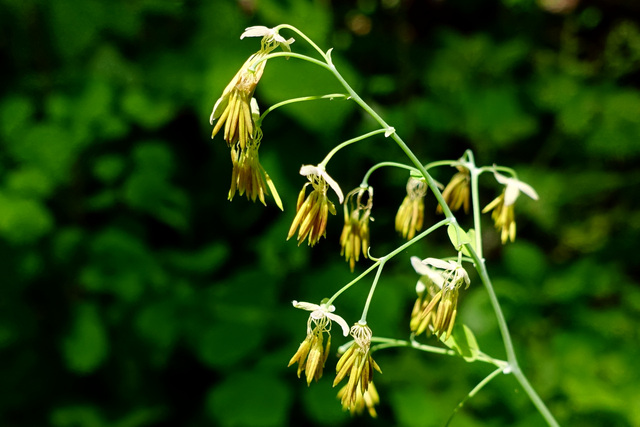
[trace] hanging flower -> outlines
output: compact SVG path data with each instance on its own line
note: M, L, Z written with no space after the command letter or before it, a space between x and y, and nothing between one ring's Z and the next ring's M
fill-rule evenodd
M377 414L375 407L379 402L379 395L373 381L370 381L367 389L363 394L359 388L356 389L356 400L350 406L343 404L343 410L348 410L352 415L356 414L361 415L365 408L371 417L376 418ZM350 385L346 384L338 391L337 397L342 401Z
M257 85L260 80L266 65L266 61L258 62L267 54L259 52L250 57L240 69L225 89L222 95L214 105L210 118L211 126L218 120L212 132L212 139L224 127L224 138L230 148L238 142L243 151L254 134L254 119L251 113L251 101Z
M332 305L323 304L319 305L313 303L293 301L293 306L304 310L311 311L307 324L307 335L304 341L300 345L297 351L290 360L288 366L298 362L298 367L297 374L299 379L304 370L308 386L314 378L317 382L322 375L324 366L329 353L331 337L330 333L332 321L334 321L342 327L344 336L347 336L349 332L349 326L343 318L333 313L336 308ZM324 336L325 332L327 335L327 341L326 346L323 346Z
M336 214L335 206L328 198L327 191L330 186L338 196L341 204L344 198L341 190L339 186L326 172L323 167L309 165L305 165L300 169L300 174L307 177L309 182L304 185L298 197L296 215L290 228L287 238L288 241L295 233L298 229L298 236L297 238L299 246L308 236L308 242L309 246L315 245L321 237L326 237L326 226L329 212L334 215ZM306 187L312 185L312 191L306 197Z
M470 282L467 272L461 265L456 262L430 258L421 261L418 257L412 257L411 262L416 272L422 276L416 287L418 297L413 308L410 325L411 330L416 336L426 331L433 333L439 338L445 332L445 340L449 338L453 328L457 314L457 304L459 292L459 288L463 286L468 287Z
M501 194L485 207L481 213L486 213L492 210L492 218L494 221L495 228L501 232L501 240L504 245L509 239L511 242L515 241L516 231L516 225L514 211L514 204L521 191L534 200L538 200L538 196L535 190L529 185L514 178L507 177L494 170L494 175L497 181L505 186Z
M380 368L371 356L370 347L372 332L368 325L357 322L351 329L350 333L354 340L353 344L346 350L339 360L336 366L336 377L333 383L334 387L347 376L349 377L347 384L340 390L339 395L343 408L350 410L356 411L361 403L360 400L366 395L373 380L373 371L376 370L381 373ZM369 392L369 397L377 396L377 392ZM359 398L359 393L363 396Z
M267 27L256 26L247 28L241 37L262 37L261 49L250 57L245 62L224 90L222 95L214 105L210 118L211 125L218 120L212 132L212 139L224 127L224 138L230 148L237 141L240 145L240 150L244 150L248 142L254 136L254 119L251 113L251 101L257 85L261 78L267 62L264 58L279 45L286 51L290 51L290 45L295 39L286 40L275 31Z
M246 192L247 198L255 202L257 197L266 207L265 194L268 195L270 190L278 207L283 210L282 202L276 189L275 185L266 171L259 162L259 156L258 152L262 138L262 132L260 128L256 126L255 131L255 136L248 143L244 150L237 144L231 147L231 158L233 167L232 172L231 187L228 194L228 200L232 200L237 190L241 196Z
M241 40L247 37L262 37L262 51L271 51L280 45L284 51L290 52L291 50L290 45L295 41L293 38L287 39L283 38L275 29L264 26L254 26L246 28L240 38Z
M364 258L368 258L369 242L369 223L373 200L373 187L364 188L360 187L353 190L347 194L344 205L344 225L340 240L341 248L341 255L344 255L346 260L350 265L351 271L353 271L355 264L359 259L361 251ZM363 201L363 196L367 194L366 205Z
M454 175L443 191L442 194L444 200L452 211L456 211L463 207L465 213L469 213L470 197L470 170L463 166L457 165L458 172ZM435 212L440 213L443 212L442 208L439 204Z
M395 222L395 228L402 236L408 240L412 239L418 231L422 229L424 217L424 198L427 192L428 187L425 181L421 179L410 177L407 183L406 188L407 193L396 215Z

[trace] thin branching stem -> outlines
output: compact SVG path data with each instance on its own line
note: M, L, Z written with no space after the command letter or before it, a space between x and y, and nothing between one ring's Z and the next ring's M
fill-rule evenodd
M317 65L330 71L345 89L353 100L380 125L386 136L392 138L424 178L445 215L445 219L429 229L377 261L361 275L338 291L329 301L329 304L339 295L379 265L378 276L383 265L389 258L415 243L435 229L446 224L457 225L457 220L446 203L435 181L413 152L389 124L359 96L338 71L331 60L329 51L325 53L305 35L295 27L287 25L282 25L275 28L287 28L295 32L305 39L313 48L321 54L324 62L308 56L289 52L280 52L267 55L252 65L254 68L259 62L276 57L291 57L301 59ZM473 166L476 172L472 172L472 181L476 181L471 190L475 192L474 199L474 221L476 228L476 244L478 251L468 242L464 246L473 259L474 265L487 292L498 323L507 356L508 366L503 369L503 373L513 373L533 403L550 426L557 427L558 423L528 381L520 369L506 321L492 284L482 255L479 210L477 199L477 178L481 172ZM495 373L486 378L486 382L493 378ZM493 170L502 170L502 167L494 167ZM469 161L474 161L472 155Z

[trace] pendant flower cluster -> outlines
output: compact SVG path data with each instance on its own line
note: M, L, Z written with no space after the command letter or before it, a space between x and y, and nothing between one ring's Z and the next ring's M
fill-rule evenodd
M341 190L337 182L328 175L322 166L304 165L300 170L300 174L307 177L309 181L303 187L299 194L297 204L296 213L288 234L287 241L298 231L298 246L307 238L309 246L313 246L319 241L321 237L326 237L326 228L329 212L334 215L336 214L335 206L329 199L327 193L330 186L338 196L340 203L342 203L344 198ZM312 185L312 190L307 197L306 193L306 187Z
M457 314L457 305L459 290L464 284L467 289L471 282L466 271L459 263L452 261L445 261L433 258L428 258L422 261L417 257L412 257L411 262L416 272L422 276L416 287L418 297L414 305L412 312L410 324L411 331L417 336L426 331L435 335L439 338L444 332L446 341L451 334Z
M494 220L495 228L501 232L501 240L504 245L509 239L511 242L515 241L516 231L516 225L514 213L514 204L521 191L534 200L538 200L538 196L535 190L529 185L514 178L510 178L503 175L494 170L494 176L499 183L505 185L502 193L485 207L481 213L486 213L492 210L492 219Z
M370 347L372 335L371 329L365 324L358 322L351 329L350 333L354 340L353 344L343 353L336 366L336 377L333 383L334 387L348 376L348 382L338 391L338 396L344 409L352 412L361 412L366 406L370 414L375 417L376 413L373 405L378 404L379 398L373 382L373 370L382 373L380 368L371 355Z
M424 198L426 195L428 187L424 179L410 177L407 183L406 188L407 193L396 215L395 222L396 231L400 233L404 239L410 240L422 229L424 218Z
M373 187L368 187L364 188L360 187L353 190L347 194L344 205L344 226L340 237L341 253L349 263L351 271L353 272L355 264L359 259L361 252L364 258L368 258L369 242L369 221L373 220L370 216L373 203ZM366 204L363 200L366 194Z
M457 165L458 172L451 179L442 192L443 199L452 211L456 211L463 207L465 213L469 213L470 199L470 174L469 169L461 165ZM438 204L436 212L440 214L443 213L442 207Z
M290 360L288 366L298 362L298 367L297 374L299 378L304 371L307 383L309 386L312 380L318 381L321 378L326 360L328 356L330 348L331 337L330 333L332 320L342 327L344 336L347 336L349 332L349 326L343 318L333 313L336 308L332 305L323 304L319 305L306 302L292 301L293 306L304 310L311 311L307 324L307 335L304 341L300 345L297 351ZM325 332L327 336L327 341L326 346L323 344Z
M246 192L248 198L255 202L257 198L266 205L265 196L271 190L275 201L279 208L283 209L282 204L275 187L269 176L259 162L258 150L262 139L262 133L258 122L260 115L257 103L253 97L256 87L262 76L266 63L266 58L269 53L279 46L288 52L293 39L286 40L273 30L264 26L248 27L240 38L249 37L262 37L261 48L258 52L249 57L224 90L222 95L214 105L210 118L211 126L217 120L212 132L212 139L224 128L223 137L231 151L231 158L233 167L231 187L227 199L232 200L237 190L241 196Z

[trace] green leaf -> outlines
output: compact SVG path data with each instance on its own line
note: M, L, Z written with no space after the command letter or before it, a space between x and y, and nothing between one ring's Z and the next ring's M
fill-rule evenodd
M467 362L472 362L477 359L479 351L479 347L474 334L466 325L457 322L454 326L450 337L445 340L443 334L440 339L445 345L459 353Z
M292 401L291 391L283 381L273 375L259 371L246 371L244 372L234 372L222 382L215 386L210 390L206 399L206 408L210 418L222 427L242 426L247 427L277 427L287 425L288 414Z
M87 374L92 372L99 368L106 359L109 347L109 344L106 332L96 306L90 303L82 303L76 307L71 327L69 332L62 342L62 350L65 361L68 368L73 371L80 374Z
M83 241L86 237L83 230L79 227L65 227L57 230L52 241L51 252L54 259L59 262L63 262L71 260L79 251Z
M455 224L449 224L447 231L450 240L452 244L457 251L462 251L463 254L467 256L471 256L468 250L462 245L470 244L475 252L475 230L470 228L469 232L465 232L459 225Z
M147 305L138 312L135 322L136 328L141 336L146 340L162 348L168 348L172 346L176 339L178 334L178 320L176 316L175 304L170 300L165 300Z
M25 197L42 198L46 198L53 192L54 188L53 182L49 178L41 169L34 167L27 166L25 167L17 168L9 172L7 178L7 188L14 194Z
M105 155L98 158L94 164L93 171L94 176L101 181L106 184L112 183L120 177L125 167L124 159L120 156L116 155Z
M148 129L155 129L166 123L174 114L175 107L172 102L166 99L157 99L141 88L130 88L125 94L122 99L122 108L125 114L134 122Z
M108 424L99 410L99 409L91 405L76 405L57 408L53 410L50 416L51 425L55 427L106 427Z
M133 150L132 155L138 170L142 170L166 177L170 175L175 168L174 156L166 142L160 141L147 141L137 144Z
M53 219L51 214L45 205L36 200L11 197L0 193L0 235L7 240L15 244L30 243L37 240L49 232L53 226Z
M4 138L1 139L16 137L28 124L32 120L35 110L32 100L30 98L22 96L14 96L12 97L6 97L0 104L0 133Z
M224 321L219 321L196 334L193 339L193 343L196 352L202 362L214 368L226 368L236 365L252 355L256 355L264 339L264 335L261 328L236 322Z
M146 287L163 287L167 282L167 276L152 253L145 244L135 237L118 229L110 228L104 230L92 239L89 248L89 261L80 273L80 282L86 289L114 294L126 301L133 301L139 299Z
M169 251L164 254L164 258L167 263L179 270L187 273L203 275L212 273L219 269L225 262L228 258L230 254L229 248L223 242L216 242L208 246L194 252L176 251Z

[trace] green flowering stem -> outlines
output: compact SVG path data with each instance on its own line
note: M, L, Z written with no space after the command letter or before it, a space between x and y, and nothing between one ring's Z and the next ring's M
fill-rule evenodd
M328 70L332 72L333 66L326 62L324 62L310 56L293 52L274 52L263 56L251 64L250 70L254 71L259 63L278 57L294 58L303 60L319 66Z
M483 387L500 374L503 373L503 368L499 367L493 371L486 377L476 385L454 409L446 423L444 427L449 426L453 418L469 399L476 395Z
M509 331L497 297L490 281L484 260L477 253L471 244L466 242L465 246L473 258L475 266L488 293L495 313L503 340L510 368L534 404L550 426L555 427L559 425L546 406L529 383L519 366ZM410 160L423 175L442 209L448 223L457 224L457 221L444 199L434 180L412 151L394 131L391 136L405 153ZM392 129L389 125L354 91L335 68L331 66L333 72L337 78L356 102L378 122L383 129Z
M385 132L385 129L379 129L372 131L354 138L348 140L341 143L335 147L328 153L320 164L317 166L321 168L325 168L330 159L339 151L343 148L349 145L354 143L365 139L378 134Z
M320 47L314 42L305 34L295 27L291 25L287 24L281 24L273 28L277 33L282 29L288 29L294 32L304 39L310 45L325 59L327 63L330 63L330 59L324 51L320 49Z
M302 102L326 99L332 100L336 98L348 98L348 96L344 94L328 94L326 95L310 96L288 99L280 102L273 105L263 112L259 119L255 122L259 127L266 115L274 110L283 106L295 103Z
M461 357L459 353L452 349L444 348L423 344L418 342L413 339L409 341L380 337L373 337L371 341L381 343L371 347L372 352L388 348L401 347L409 347L426 352L451 356L456 357ZM474 361L479 361L494 365L502 371L508 369L509 363L503 360L494 358L480 351L479 351ZM348 348L348 343L339 348L339 352L343 347Z
M545 404L533 388L519 366L519 365L505 318L489 277L484 260L480 258L478 254L470 244L464 244L474 261L476 269L485 288L489 296L490 301L498 322L509 364L508 368L513 374L521 385L533 403L549 425L553 427L559 427L559 425Z
M559 425L542 400L533 388L519 366L515 351L505 318L489 277L482 254L481 225L478 184L478 177L484 172L499 170L510 174L515 178L515 171L510 168L497 166L477 168L475 164L473 153L467 149L466 155L468 162L464 163L465 167L469 169L471 176L471 186L474 221L474 226L476 237L476 250L467 244L466 246L489 296L492 307L496 316L506 352L510 370L514 375L540 413L551 427ZM481 382L477 388L474 393L485 385ZM493 375L482 381L491 381Z
M486 166L479 168L481 172L479 173L488 172L492 172L497 171L505 173L516 179L517 179L517 172L513 169L509 167L503 166L494 165L492 166Z
M329 300L329 304L339 295L379 265L394 256L442 225L451 224L457 225L457 220L446 203L435 181L413 152L391 126L358 95L338 71L332 62L329 54L324 52L304 34L294 27L284 24L275 28L288 28L296 32L308 42L319 52L326 62L301 54L286 52L270 53L252 65L253 70L261 62L271 58L280 57L291 57L301 59L317 65L330 71L345 89L353 100L379 124L387 137L391 137L423 176L445 215L445 219L401 246L376 262L362 274L341 289ZM550 426L555 427L559 425L542 400L534 390L521 370L519 366L509 331L502 311L488 274L484 260L469 242L463 245L471 255L481 280L489 296L491 304L497 319L499 328L503 341L510 369L533 403ZM479 214L474 214L474 219L479 225ZM477 201L473 210L479 212L479 206ZM482 235L477 229L476 236ZM477 200L477 188L474 200ZM476 180L480 173L476 172ZM481 243L476 246L481 249ZM479 237L477 242L481 242Z
M465 155L467 157L467 161L462 165L470 171L471 183L471 194L473 217L475 236L475 247L479 258L483 259L482 235L481 222L481 211L479 203L479 194L478 185L479 177L483 172L482 168L476 168L474 156L471 150L466 150Z
M386 256L378 261L379 263L378 270L374 279L368 295L363 310L359 323L365 325L369 307L379 279L385 264L388 259Z
M372 352L386 348L403 347L411 347L422 351L439 354L454 356L459 355L453 350L419 343L415 340L410 341L379 337L372 337L372 342L377 342L381 343L371 347Z
M409 170L410 172L419 173L419 172L415 167L397 162L386 161L378 163L370 168L365 175L362 181L361 186L366 187L368 186L368 180L373 172L378 169L384 167L393 167L405 169ZM425 169L428 170L432 168L447 165L452 165L457 162L446 160L444 161L438 161L429 163L425 165Z
M439 228L448 224L449 220L445 218L421 233L386 255L380 258L373 264L357 277L337 291L326 303L328 305L332 304L337 297L356 283L380 265L384 261L385 263L396 255L401 252Z
M378 169L384 167L394 167L408 170L412 172L417 172L417 169L415 167L400 163L396 162L387 161L378 163L370 168L365 175L362 180L361 187L368 187L368 180L373 172Z

